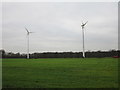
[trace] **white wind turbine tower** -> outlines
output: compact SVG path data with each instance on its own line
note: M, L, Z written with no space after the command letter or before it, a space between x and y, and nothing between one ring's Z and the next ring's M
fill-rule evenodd
M82 33L83 35L82 34L83 38L83 58L85 58L85 50L84 37L84 31L85 25L86 25L88 21L85 23L82 22L82 26L81 24L82 29Z
M29 34L34 32L30 32L27 28L25 28L27 32L27 59L31 58L29 56Z

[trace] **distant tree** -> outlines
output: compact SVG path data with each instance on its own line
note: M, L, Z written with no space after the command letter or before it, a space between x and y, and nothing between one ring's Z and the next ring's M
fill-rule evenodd
M30 58L82 58L82 52L45 52L41 53L34 53L30 54ZM86 57L91 58L95 57L98 58L107 57L120 56L120 54L119 56L120 50L116 50L112 49L108 51L99 51L101 50L95 51L86 51ZM2 55L2 58L26 58L26 54L15 53L11 52L5 52L5 50L0 50L0 54Z
M0 50L0 57L5 57L5 50L1 49L3 50Z

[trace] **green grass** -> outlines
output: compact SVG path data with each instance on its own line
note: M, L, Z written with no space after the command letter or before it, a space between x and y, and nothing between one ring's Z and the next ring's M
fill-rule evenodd
M3 72L2 70L3 76L3 80L2 85L3 83L3 88L117 88L118 86L118 59L110 58L84 58L86 59L78 58L51 58L46 59L28 59L30 60L24 59L3 59L2 62Z

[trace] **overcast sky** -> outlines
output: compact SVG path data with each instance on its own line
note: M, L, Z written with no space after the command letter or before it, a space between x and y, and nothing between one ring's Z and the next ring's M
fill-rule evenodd
M86 51L89 50L104 50L117 49L118 47L118 3L116 2L106 2L101 3L97 2L44 2L46 3L42 2L35 3L31 2L4 2L2 6L2 15L3 15L2 19L3 32L2 30L3 40L3 47L6 51L11 52L9 51L16 52L25 53L27 50L27 34L24 27L29 28L27 29L31 31L36 33L30 33L30 51L31 53L36 52L43 52L58 51L56 52L62 51L66 51L64 52L70 51L77 52L82 51L82 35L81 24L82 20L84 22L88 21L88 22L85 28L85 47Z

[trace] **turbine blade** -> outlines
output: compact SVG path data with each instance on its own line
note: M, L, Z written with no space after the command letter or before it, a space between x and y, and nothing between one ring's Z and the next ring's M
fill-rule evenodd
M84 24L85 26L88 22L88 21Z
M28 34L30 32L28 30L25 26L25 30L27 31Z
M36 33L34 32L28 32L31 33Z
M82 20L81 23L82 21L82 26L84 24Z

